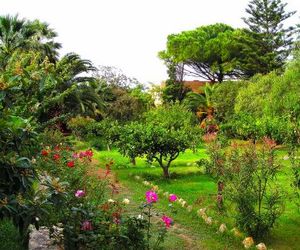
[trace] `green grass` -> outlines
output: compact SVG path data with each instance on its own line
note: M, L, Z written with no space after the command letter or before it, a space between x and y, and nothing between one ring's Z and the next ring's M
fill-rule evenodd
M162 176L162 170L156 163L150 164L143 159L138 158L136 166L132 166L127 158L123 157L115 150L109 152L105 151L96 152L95 157L104 165L108 160L113 159L115 163L113 169L115 174L123 186L127 188L127 194L138 204L144 201L144 196L145 192L150 187L145 187L142 183L135 180L132 176L139 175L157 185L161 189L170 193L174 193L186 200L188 204L193 206L193 210L191 213L177 205L176 206L178 213L172 216L179 227L171 231L170 235L164 245L164 249L198 249L197 246L201 249L243 249L240 239L233 237L230 233L223 235L216 233L218 225L224 222L231 229L234 225L234 221L230 211L220 215L215 208L215 196L217 187L213 178L204 174L202 169L198 168L194 163L201 158L206 158L205 149L201 148L196 153L189 151L179 156L172 164L170 170L172 176L171 180L165 180ZM264 240L269 249L289 250L299 249L300 241L299 228L300 230L300 214L293 202L287 199L284 215L282 215L278 220L270 235ZM208 207L208 215L220 222L213 226L207 226L196 214L196 210L203 207ZM282 163L285 167L278 179L286 191L290 192L290 178L287 174L285 169L289 167L288 161L282 160ZM165 197L160 196L160 202L156 204L157 209L162 212L169 213L168 206L168 202ZM276 153L281 160L286 152L283 148ZM189 238L185 240L177 235L183 235ZM186 241L192 241L192 245L187 245ZM80 146L84 148L84 143Z

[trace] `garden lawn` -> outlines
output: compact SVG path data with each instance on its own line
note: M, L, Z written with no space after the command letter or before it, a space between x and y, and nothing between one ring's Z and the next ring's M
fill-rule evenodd
M220 224L225 223L230 230L234 227L234 223L231 211L226 211L222 214L218 213L215 205L216 195L216 184L213 178L203 173L203 169L196 166L195 162L201 158L206 158L205 150L201 148L195 153L189 151L179 156L173 163L170 168L171 176L171 180L165 180L162 176L162 170L156 163L150 164L143 159L138 158L136 166L133 166L128 159L122 156L116 151L99 151L94 154L103 166L112 158L115 163L113 169L114 173L123 186L127 188L128 195L135 201L137 205L144 202L145 191L150 189L134 178L137 175L159 186L159 188L165 192L173 193L187 201L187 204L192 206L192 212L188 212L186 208L182 208L178 203L174 204L178 214L171 214L167 208L169 203L165 197L161 194L159 196L160 201L156 205L158 210L165 213L173 218L175 222L173 229L170 234L164 247L168 249L174 249L170 241L175 242L176 249L243 249L241 242L243 238L235 238L232 233L228 232L224 234L217 233ZM299 233L300 225L300 214L293 202L287 200L284 214L280 217L270 235L264 241L269 249L288 250L294 250L299 249L300 243L300 237ZM282 159L286 152L283 148L276 153L285 167L278 179L286 191L290 191L290 179L285 170L290 164ZM210 226L205 224L203 220L197 216L196 211L204 207L208 208L207 216L211 216L216 223ZM177 248L181 242L182 248Z

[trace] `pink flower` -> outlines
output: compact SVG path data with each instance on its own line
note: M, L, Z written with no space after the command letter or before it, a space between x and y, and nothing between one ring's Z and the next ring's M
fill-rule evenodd
M80 160L81 159L85 157L86 156L86 152L80 152L79 155Z
M158 200L158 196L154 191L150 190L146 192L146 199L148 203L156 202Z
M173 224L173 220L171 218L164 215L162 216L162 220L165 224L166 228L168 228Z
M82 223L81 230L85 231L89 231L93 230L92 223L89 221L87 220Z
M170 194L169 197L169 201L171 202L175 202L177 200L177 196L174 194Z
M75 196L78 198L82 198L81 197L85 196L85 191L83 190L78 190L75 192Z
M79 154L78 153L74 153L73 152L72 157L76 159L77 158L79 158Z

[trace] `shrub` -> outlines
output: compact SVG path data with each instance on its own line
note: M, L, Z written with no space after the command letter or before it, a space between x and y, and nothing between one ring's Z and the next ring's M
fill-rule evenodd
M19 234L18 230L14 225L11 220L5 219L4 220L0 220L0 242L1 242L0 246L0 250L7 250L11 249L16 250L22 250L23 248L21 244L21 237Z
M73 134L80 139L85 139L89 133L91 128L90 128L95 122L95 120L89 117L86 117L78 116L70 119L67 124L69 129L71 129Z
M270 230L283 211L284 195L280 190L277 184L276 179L281 167L277 162L275 158L275 142L265 137L262 146L250 143L242 149L235 145L231 147L226 160L226 184L225 189L227 197L236 205L236 222L240 228L255 238L260 239L264 237Z

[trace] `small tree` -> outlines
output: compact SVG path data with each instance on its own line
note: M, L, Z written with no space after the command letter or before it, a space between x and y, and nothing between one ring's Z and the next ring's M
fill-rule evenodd
M195 122L195 116L183 106L176 103L173 105L160 107L147 113L144 122L127 124L120 129L120 135L116 145L122 154L128 156L132 159L136 157L142 157L146 156L150 162L157 161L163 170L163 174L166 179L170 177L169 169L171 162L177 158L180 153L185 151L186 149L195 147L198 136L198 128L194 126Z

